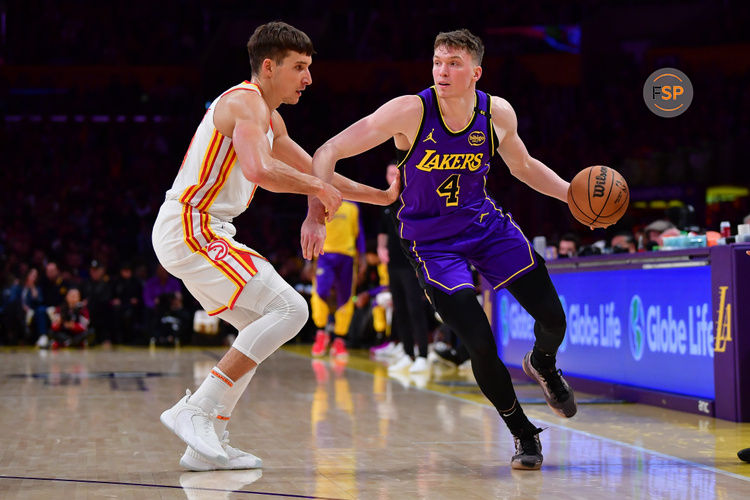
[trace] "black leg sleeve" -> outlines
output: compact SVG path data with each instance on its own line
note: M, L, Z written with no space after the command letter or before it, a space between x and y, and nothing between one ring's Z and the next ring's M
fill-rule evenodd
M536 339L534 347L535 353L544 354L553 358L563 340L566 328L566 317L557 293L551 280L543 259L537 254L538 264L536 268L507 286L507 290L511 293L525 310L535 319L534 330Z
M496 343L488 320L477 300L473 289L463 289L451 295L427 285L427 290L433 304L443 320L457 335L470 354L473 372L479 386L484 394L502 415L517 406L516 396L508 370L498 356Z

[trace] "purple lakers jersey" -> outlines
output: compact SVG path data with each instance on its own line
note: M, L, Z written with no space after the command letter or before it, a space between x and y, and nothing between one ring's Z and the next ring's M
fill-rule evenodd
M423 114L419 131L408 153L399 166L402 173L402 190L397 211L400 238L419 241L444 239L458 234L485 215L498 210L486 192L485 187L486 177L490 167L490 159L497 147L490 114L490 95L476 90L474 115L464 130L453 131L445 124L434 86L418 93L423 105Z

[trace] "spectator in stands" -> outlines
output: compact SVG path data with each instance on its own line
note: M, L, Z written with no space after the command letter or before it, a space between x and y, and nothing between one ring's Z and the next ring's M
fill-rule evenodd
M619 231L611 238L610 245L613 253L636 253L637 250L633 234L629 231Z
M575 233L566 233L561 236L557 249L558 257L559 258L577 257L580 246L580 239Z
M658 250L658 247L663 246L663 236L679 235L679 231L669 220L659 219L647 225L644 229L645 238L644 247L648 250Z
M99 261L93 260L90 265L89 270L89 279L82 284L82 294L90 314L90 327L97 343L107 347L111 347L112 315L111 305L112 295L112 290L110 281L105 269Z
M63 304L57 307L53 316L52 327L52 331L53 341L51 346L54 350L59 347L76 346L80 346L84 347L88 345L89 329L89 313L85 305L82 303L80 291L76 288L70 288L67 293Z
M166 294L170 294L181 293L181 285L180 281L170 274L158 263L154 275L144 283L143 290L144 320L145 324L148 329L158 329L159 314L163 308L161 302Z
M112 287L112 297L111 304L113 316L112 340L118 344L127 344L136 342L137 331L142 313L142 304L143 288L140 282L134 277L132 266L128 263L124 263L120 268L119 275L114 281Z
M39 286L40 286L45 306L50 307L56 307L63 301L67 293L69 287L68 283L64 280L57 263L53 261L49 261L45 267L45 274L41 277Z
M159 296L158 302L155 308L155 329L151 330L153 343L160 345L177 345L187 342L191 335L192 323L190 314L183 306L182 292L178 291L165 293Z
M38 276L38 272L36 268L30 268L26 274L21 291L21 303L25 316L26 332L26 338L30 340L35 340L41 346L46 346L48 342L47 332L49 325L46 309L40 288L37 283Z
M5 344L14 345L25 336L25 325L23 309L21 302L21 294L22 286L20 280L12 273L8 271L2 284L0 300L0 344Z

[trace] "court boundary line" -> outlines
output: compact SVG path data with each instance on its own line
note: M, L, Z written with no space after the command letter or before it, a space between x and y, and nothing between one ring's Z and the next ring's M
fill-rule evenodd
M589 437L600 439L607 442L672 460L678 462L711 472L718 473L746 482L750 482L750 477L744 476L717 468L671 455L613 439L586 431L576 429L547 421L542 418L534 418L544 424L557 429L562 429ZM492 405L488 403L483 403L459 396L430 389L409 385L408 389L412 389L465 402L488 409L495 409ZM313 359L303 354L283 349L278 350L290 355L305 359ZM349 369L374 376L371 372L355 368L346 367ZM389 381L399 382L395 378L388 376Z
M113 481L47 477L15 476L0 474L0 479L25 480L56 482L78 483L100 485L127 486L184 490L214 491L228 493L235 493L279 497L296 498L314 500L347 500L342 498L311 496L307 495L291 494L244 490L233 490L217 488L199 487L184 487L177 485L172 485L141 483Z

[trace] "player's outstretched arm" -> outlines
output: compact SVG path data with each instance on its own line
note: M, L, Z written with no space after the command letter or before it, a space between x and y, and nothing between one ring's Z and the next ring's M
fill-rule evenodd
M534 189L544 194L558 199L567 203L567 191L570 184L561 178L552 170L540 161L530 156L525 146L517 132L517 118L513 109L505 99L493 96L491 112L493 125L498 136L499 144L497 150L514 176Z
M330 181L333 177L336 162L341 159L351 157L376 147L392 137L403 136L410 142L417 132L422 111L421 100L415 95L397 97L386 103L370 115L356 122L329 140L318 149L313 157L312 171L314 175L325 181ZM312 197L309 201L308 215L302 227L301 242L304 257L309 259L317 256L321 252L326 232L321 229L322 209ZM399 192L399 186L395 184L389 188L387 203L395 201Z
M318 149L313 157L313 174L325 181L329 181L333 177L336 161L357 155L369 150L398 135L407 135L416 133L421 115L421 102L418 96L408 95L396 98L384 104L370 115L356 122L326 142Z
M316 177L302 172L273 157L266 133L270 119L270 111L260 96L250 92L234 92L221 99L217 105L214 115L215 126L223 135L232 137L232 143L237 155L237 160L245 177L252 182L272 192L280 192L304 194L316 196L330 213L335 213L342 200L340 192L330 184Z
M306 174L312 174L312 157L288 135L285 124L279 113L275 111L273 115L274 141L272 153L275 158L289 165ZM338 173L334 173L330 183L341 192L344 199L359 202L380 205L386 205L392 203L398 195L398 184L390 190L382 190L357 182Z

